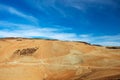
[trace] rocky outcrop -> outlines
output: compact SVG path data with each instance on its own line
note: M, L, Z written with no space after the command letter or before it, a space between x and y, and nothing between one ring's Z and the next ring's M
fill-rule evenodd
M19 49L14 52L15 55L25 56L28 55L26 56L31 55L35 52L37 52L35 51L39 48L25 48L27 49L23 49L21 50Z
M111 47L113 46L109 47L111 46L105 48L112 49L120 49L120 47L115 46L117 47Z

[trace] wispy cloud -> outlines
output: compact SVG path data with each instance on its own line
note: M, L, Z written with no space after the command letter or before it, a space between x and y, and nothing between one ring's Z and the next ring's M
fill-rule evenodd
M26 14L10 6L0 4L0 8L2 8L0 10L4 11L3 10L7 11L12 14L16 15L25 19L34 23L38 22L38 19L35 17L31 15Z
M24 18L28 20L30 20L34 22L37 22L38 20L38 19L30 15L27 15L15 9L16 8L9 7L8 10L9 12L16 15Z
M66 12L63 8L63 7L67 9L68 9L69 12L70 8L70 7L74 8L82 12L87 12L88 9L90 9L90 7L95 7L101 9L103 8L101 7L105 6L103 5L110 6L114 7L118 5L118 3L114 0L31 0L33 1L26 0L27 3L41 11L42 11L48 15L52 15L52 11L50 10L54 9L54 11L57 11L60 15L61 17L65 17L72 16Z
M39 27L32 25L21 24L17 24L13 23L5 22L4 23L0 21L0 25L8 27L10 29L1 29L0 32L0 37L42 37L54 39L64 40L75 41L83 41L88 42L94 44L98 44L108 46L120 46L120 34L116 35L107 35L99 36L95 36L92 34L77 34L73 32L66 32L63 30L68 28L63 28L61 29L60 27L54 28L52 26L46 27L39 26ZM10 28L13 28L14 25L15 30L14 28L11 32ZM16 27L17 25L17 29ZM68 29L69 31L69 28Z
M73 7L79 10L85 12L87 9L89 9L90 7L95 7L97 5L98 6L99 5L101 7L101 6L106 5L106 6L112 6L113 7L117 6L118 5L117 2L113 0L64 0L63 4L65 6ZM98 7L99 8L99 7Z

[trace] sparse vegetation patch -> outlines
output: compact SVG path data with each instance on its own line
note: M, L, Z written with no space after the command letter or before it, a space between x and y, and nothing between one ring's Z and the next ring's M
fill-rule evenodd
M24 55L29 56L33 54L33 53L37 51L38 48L28 48L24 49L19 50L21 49L19 49L14 52L14 54L21 55L21 56Z

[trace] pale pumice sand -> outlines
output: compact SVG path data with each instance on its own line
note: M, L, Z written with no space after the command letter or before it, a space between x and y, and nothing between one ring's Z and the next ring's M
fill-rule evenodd
M112 49L114 47L110 48L107 48L103 46L99 46L91 45L86 43L80 42L73 42L54 40L32 39L22 38L2 38L4 39L0 39L0 80L116 80L120 79L120 48Z

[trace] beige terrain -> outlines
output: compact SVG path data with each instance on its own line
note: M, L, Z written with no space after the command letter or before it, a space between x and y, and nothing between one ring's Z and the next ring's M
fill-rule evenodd
M5 39L0 39L0 80L119 80L120 78L120 48L114 47L107 47L91 45L83 42L71 42L65 41L51 40L35 39L15 38L3 38Z

